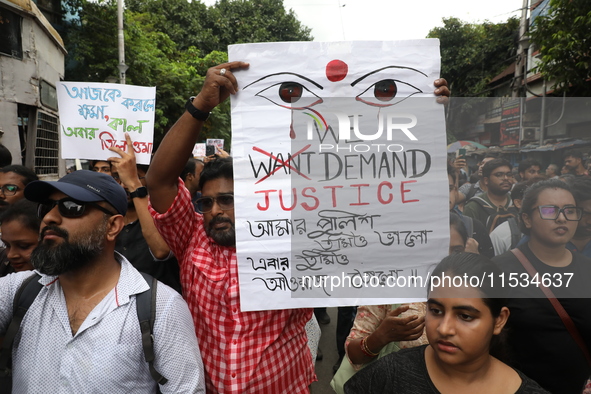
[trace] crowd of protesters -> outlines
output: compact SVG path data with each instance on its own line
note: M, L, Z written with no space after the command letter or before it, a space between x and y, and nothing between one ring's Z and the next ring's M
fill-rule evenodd
M316 378L314 368L318 347L319 326L311 308L245 312L241 311L236 254L233 161L224 150L202 160L193 158L191 151L210 112L238 89L233 71L247 67L247 63L233 62L209 68L201 92L187 103L186 111L166 135L149 166L137 165L129 134L127 151L112 147L110 159L90 161L88 170L73 171L57 181L40 181L32 170L0 156L0 334L11 340L0 356L0 369L7 366L13 393L47 392L204 393L307 393ZM591 273L591 178L580 151L567 151L562 162L543 167L537 160L525 159L515 167L503 158L487 154L469 178L464 159L449 162L450 253L432 273L513 275L561 278L572 275L571 287L555 285L509 288L501 295L484 286L465 287L460 294L443 287L430 290L427 303L363 306L344 310L348 319L338 344L340 357L332 387L339 393L431 393L472 392L495 393L583 393L591 372L591 298L583 298ZM39 287L16 327L13 318L20 306L15 300L35 281ZM150 321L140 320L141 294L152 292ZM438 81L435 94L449 96L446 82Z

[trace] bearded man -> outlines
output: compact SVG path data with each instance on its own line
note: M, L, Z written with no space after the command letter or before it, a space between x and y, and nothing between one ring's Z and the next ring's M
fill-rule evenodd
M110 175L90 171L76 171L55 182L36 181L26 185L25 198L38 203L38 215L42 221L39 246L31 253L31 262L40 276L38 280L43 286L22 320L12 352L13 393L47 392L114 393L156 393L159 386L162 393L204 393L203 367L190 313L185 303L177 292L162 284L158 284L153 332L155 360L153 366L168 382L156 383L145 360L136 308L136 296L150 288L145 279L124 257L115 252L115 241L124 224L127 203L126 192ZM0 334L5 333L13 314L13 300L22 283L36 272L24 271L0 278Z

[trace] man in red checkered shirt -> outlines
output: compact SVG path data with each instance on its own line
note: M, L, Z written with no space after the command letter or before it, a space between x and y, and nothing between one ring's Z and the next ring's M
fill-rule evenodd
M232 62L209 68L202 91L187 103L186 111L166 135L154 157L147 179L151 203L150 210L158 229L179 261L183 294L192 313L205 367L207 389L209 393L307 393L309 384L315 379L314 367L307 344L306 323L312 316L312 309L301 309L241 312L240 305L235 242L232 159L217 159L207 164L202 173L200 183L202 193L200 209L203 214L195 213L190 194L178 177L191 153L203 123L213 108L237 91L237 82L231 70L248 67L248 63Z

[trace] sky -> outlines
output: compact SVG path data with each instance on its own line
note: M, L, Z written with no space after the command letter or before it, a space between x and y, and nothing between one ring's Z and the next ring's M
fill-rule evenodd
M369 40L400 40L425 38L430 29L443 25L442 18L453 16L467 22L481 22L487 19L492 22L502 22L513 16L521 17L520 10L524 0L494 0L490 1L476 0L284 0L285 9L292 9L303 24L311 28L314 41ZM213 5L216 0L201 0L208 5Z

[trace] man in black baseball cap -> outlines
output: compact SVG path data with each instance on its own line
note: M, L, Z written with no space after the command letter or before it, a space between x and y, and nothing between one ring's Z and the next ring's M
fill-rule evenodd
M34 181L27 185L24 192L26 198L38 203L38 216L42 220L39 245L31 254L31 262L38 271L47 275L60 275L71 272L77 272L88 265L99 269L103 270L105 261L110 261L114 270L119 266L114 257L114 250L108 250L115 245L110 236L115 236L122 230L127 206L126 193L110 175L89 171L76 171L65 176L57 181Z
M40 203L46 202L52 192L58 191L62 192L73 199L79 202L95 202L104 201L110 204L115 210L115 212L124 216L127 210L127 197L125 192L117 182L110 176L103 173L83 170L70 173L57 181L36 181L29 183L25 189L25 197L29 200Z
M38 214L42 221L39 244L31 254L31 263L41 275L36 279L42 286L21 324L18 347L13 348L12 376L13 386L20 392L59 392L65 383L71 392L157 393L159 383L162 392L177 392L205 393L203 368L189 308L177 292L160 283L154 289L153 313L154 369L164 377L157 382L152 376L140 339L142 335L137 315L136 296L149 289L148 283L126 258L115 252L116 237L124 227L127 199L124 189L109 175L88 171L75 171L55 182L35 181L25 187L25 198L39 203ZM5 332L13 314L12 300L25 279L35 274L31 270L0 277L0 332Z

